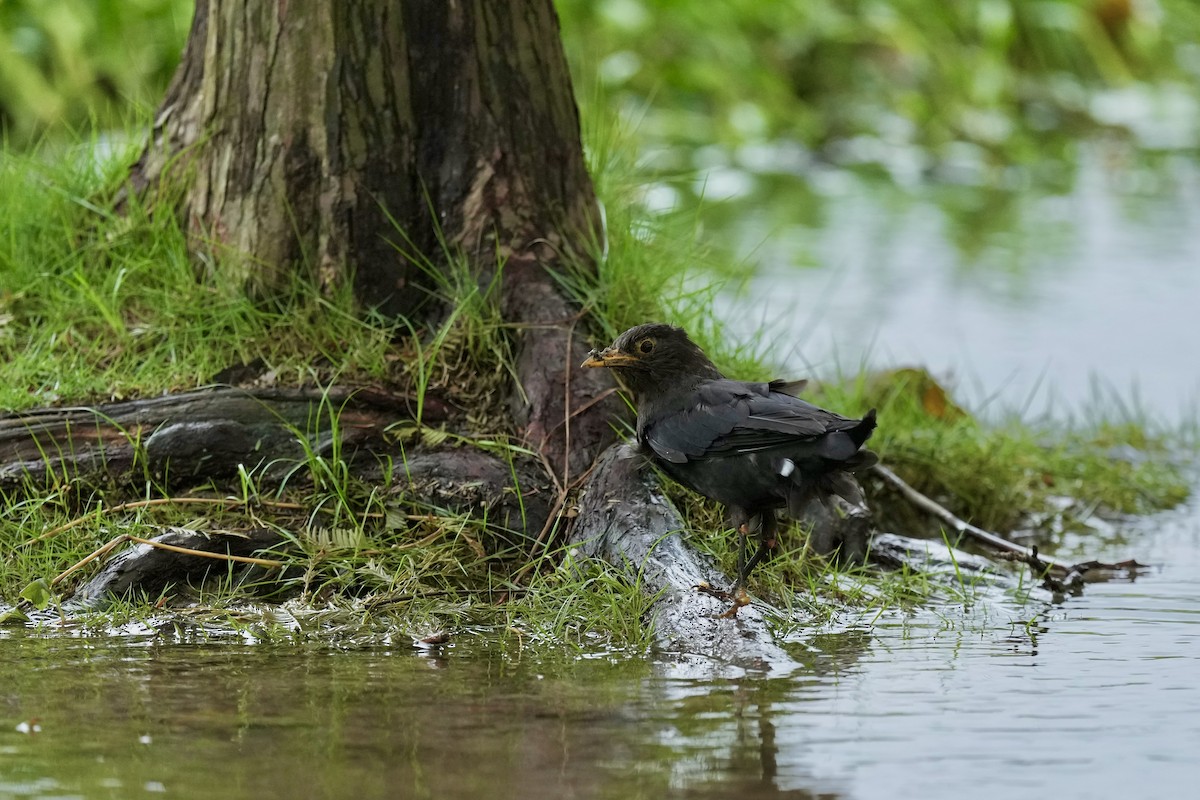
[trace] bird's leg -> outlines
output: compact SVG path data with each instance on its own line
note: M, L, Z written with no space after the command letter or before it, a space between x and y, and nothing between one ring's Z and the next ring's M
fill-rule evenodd
M752 529L758 530L760 541L763 536L762 530L764 525L768 525L765 514L757 514L752 517L740 509L732 509L731 518L739 536L737 566L737 578L729 591L718 590L705 583L695 586L698 590L724 601L732 603L730 608L718 616L722 618L733 618L740 608L750 603L751 599L745 588L746 579L754 565L762 558L761 553L756 555L747 563L746 556L747 540ZM773 531L773 515L770 529Z
M747 535L742 537L740 544L738 576L731 592L732 607L719 616L726 618L735 617L740 607L750 604L750 597L745 588L746 583L751 572L776 546L775 530L776 520L774 512L769 510L757 515L757 531L759 543L758 549L748 562L744 559Z
M759 527L759 547L749 562L745 564L744 569L739 569L738 583L743 585L750 573L777 545L775 534L776 525L777 521L773 512L763 512L761 523Z
M750 603L750 598L744 587L745 577L748 573L746 558L747 540L750 534L751 524L761 519L761 515L751 517L742 509L731 509L730 516L738 535L737 579L729 591L717 589L706 583L697 584L696 589L720 600L733 603L731 608L719 616L727 618L735 616L738 609Z
M711 595L732 603L731 607L720 615L721 618L734 618L741 607L748 605L751 601L745 585L752 570L773 551L777 544L775 533L777 521L773 512L765 511L751 520L757 520L756 527L759 545L754 555L747 562L745 558L746 540L749 534L749 523L745 523L738 528L740 535L737 579L729 592L718 592L714 590L705 590Z
M747 522L737 527L738 538L737 559L737 577L731 591L735 591L744 584L744 578L747 573L745 568L747 552L747 541L749 537L749 523Z

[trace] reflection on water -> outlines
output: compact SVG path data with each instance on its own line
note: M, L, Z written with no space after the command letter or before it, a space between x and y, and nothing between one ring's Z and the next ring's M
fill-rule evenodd
M1195 745L1200 739L1200 695L1194 660L1200 649L1200 504L1147 520L1138 553L1162 568L1131 583L1097 584L1064 605L1016 605L1000 596L967 608L948 606L882 617L870 629L847 620L794 646L803 671L786 677L698 674L696 662L646 661L593 652L572 657L525 652L514 642L463 642L436 652L178 644L158 639L43 638L15 631L0 639L0 798L176 796L189 797L669 798L680 797L792 798L1009 797L1026 789L1048 797L1185 797L1196 774ZM19 733L17 725L36 719L40 733Z
M544 661L515 651L484 647L452 648L432 657L405 651L330 652L214 645L200 646L15 637L0 642L0 668L5 678L5 730L0 765L0 797L125 797L164 792L183 797L402 797L467 798L664 797L673 787L735 782L747 798L780 796L763 770L762 732L771 722L736 722L755 700L730 682L710 686L654 678L650 663L597 657ZM35 717L42 730L33 736L17 733L16 724Z
M711 235L746 256L756 271L744 294L727 296L723 314L745 338L758 338L764 330L781 343L774 354L798 372L856 371L864 358L876 367L919 364L942 376L955 376L970 406L995 397L1003 409L1027 408L1026 414L1078 412L1100 387L1128 400L1136 394L1151 412L1173 419L1195 412L1200 395L1200 374L1193 351L1200 334L1196 310L1200 290L1200 167L1184 155L1165 156L1152 165L1123 163L1123 153L1096 146L1085 150L1070 186L1055 194L1028 187L1003 188L945 185L901 189L839 171L812 169L801 179L762 178L752 196L704 207ZM709 197L721 195L722 180L709 184Z

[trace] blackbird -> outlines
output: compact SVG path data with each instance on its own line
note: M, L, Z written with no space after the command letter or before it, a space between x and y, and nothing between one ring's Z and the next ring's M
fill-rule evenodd
M608 348L592 351L581 366L614 369L635 397L638 447L675 481L723 504L740 535L736 583L728 593L704 585L697 588L734 603L722 616L733 616L750 601L744 587L751 570L775 547L776 509L784 508L789 516L796 519L813 497L828 503L834 494L861 506L863 493L852 473L877 463L876 455L862 447L877 425L874 408L860 420L849 419L797 398L805 382L772 381L764 383L736 381L726 378L681 328L651 322L624 331ZM746 538L757 530L758 550L746 561Z

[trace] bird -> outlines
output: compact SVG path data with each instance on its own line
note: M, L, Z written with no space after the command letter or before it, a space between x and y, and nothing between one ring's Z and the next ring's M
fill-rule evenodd
M731 523L739 534L737 580L728 592L701 583L698 589L733 604L721 617L732 617L751 600L744 586L751 572L776 546L777 508L796 520L814 497L828 504L835 494L856 505L863 505L863 492L853 474L878 462L877 455L863 446L876 427L876 409L871 409L860 419L847 418L798 398L805 381L748 382L728 379L679 326L649 322L624 331L607 348L591 350L581 367L612 369L633 396L637 416L636 435L638 449L678 484L724 505ZM746 559L747 538L756 531L759 546L750 560Z

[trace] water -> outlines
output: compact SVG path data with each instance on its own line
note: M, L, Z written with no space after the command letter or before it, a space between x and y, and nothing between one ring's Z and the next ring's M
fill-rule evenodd
M1048 797L1181 797L1200 775L1195 749L1200 740L1200 693L1194 677L1200 645L1200 506L1161 517L1134 538L1135 544L1107 549L1107 558L1134 550L1161 567L1138 581L1090 585L1084 595L1059 606L1028 607L1008 624L1001 609L985 624L952 608L928 610L909 620L890 620L876 626L871 648L824 693L788 707L796 712L777 728L777 738L790 742L791 756L781 774L860 798L915 797L1003 797L1024 791Z
M186 644L154 635L91 639L8 632L0 641L0 798L254 797L605 798L786 798L1009 797L1019 793L1060 798L1185 797L1200 774L1200 688L1195 679L1200 643L1200 503L1146 520L1135 539L1138 555L1160 566L1135 582L1100 583L1062 605L986 598L970 608L944 606L867 621L850 620L791 645L805 670L782 678L697 673L696 666L603 653L571 654L526 651L518 642L465 639L441 650L289 648L272 645ZM1124 556L1128 545L1113 544L1101 555ZM17 731L35 719L40 732Z
M1195 417L1200 404L1200 364L1193 353L1200 334L1200 166L1183 155L1148 165L1123 162L1129 155L1097 146L1085 148L1070 188L1057 191L939 185L901 191L839 171L817 171L812 182L776 181L739 202L714 205L708 217L716 239L728 242L756 267L744 293L725 296L723 313L745 337L767 329L777 342L775 354L797 374L857 371L863 361L877 367L920 364L954 386L972 408L1063 416L1084 413L1097 403L1176 422Z

